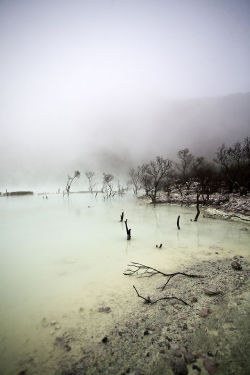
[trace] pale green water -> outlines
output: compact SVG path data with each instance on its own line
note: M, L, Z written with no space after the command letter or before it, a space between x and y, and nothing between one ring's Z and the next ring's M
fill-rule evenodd
M126 309L132 309L136 300L131 283L139 283L143 287L142 281L126 277L122 275L129 261L136 261L154 266L167 271L182 270L193 262L212 257L240 255L247 256L249 251L250 230L244 231L240 230L247 225L202 218L196 223L190 221L195 215L195 209L182 207L161 205L154 207L127 197L105 202L100 195L96 198L88 194L72 194L69 198L58 195L49 195L48 201L39 196L0 198L0 240L1 265L0 270L0 371L1 375L16 374L23 368L21 362L31 356L40 364L49 360L50 353L49 348L57 333L41 326L41 320L45 317L48 322L55 320L59 322L58 333L62 332L64 328L74 326L74 322L81 319L81 325L86 331L86 335L102 335L107 325L121 317ZM119 222L120 214L123 209L132 231L132 240L127 242L124 224ZM113 314L97 313L99 306L111 306ZM176 217L181 214L181 231L176 229ZM163 249L157 249L154 245L163 243Z

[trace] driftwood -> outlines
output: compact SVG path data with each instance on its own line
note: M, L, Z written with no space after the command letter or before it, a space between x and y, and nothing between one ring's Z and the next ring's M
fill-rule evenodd
M194 274L189 274L182 272L169 273L165 273L152 267L144 265L140 263L136 262L132 262L127 266L130 267L123 274L128 276L139 275L139 277L151 277L158 274L168 278L166 282L160 289L163 291L171 279L175 276L180 275L192 278L202 278L205 276Z
M179 231L180 229L179 223L180 219L180 214L177 219L177 227Z
M133 284L133 287L135 290L138 297L143 299L145 302L146 303L150 304L154 304L158 302L159 301L163 300L167 300L174 299L179 301L186 305L190 306L189 304L180 298L173 296L169 296L160 298L153 301L151 300L150 296L146 297L141 296L135 286Z
M128 229L127 220L126 218L125 223L127 235L127 240L130 240L131 238L131 229Z

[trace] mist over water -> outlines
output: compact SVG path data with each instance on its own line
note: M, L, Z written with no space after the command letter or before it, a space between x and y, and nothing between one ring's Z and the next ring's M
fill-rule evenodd
M125 174L130 166L160 154L173 158L179 149L188 147L195 153L211 155L222 142L232 143L249 135L249 101L250 80L249 61L250 28L249 24L250 6L248 1L195 1L184 2L139 0L133 1L46 1L0 1L0 45L1 49L0 74L1 83L0 104L0 138L1 176L0 191L17 188L62 187L65 177L77 168L81 171L92 169L99 173L109 170L114 173Z
M36 192L29 196L0 195L0 374L15 375L27 364L46 375L59 372L57 365L62 359L62 351L55 349L56 336L62 337L78 327L87 343L94 337L100 341L114 323L139 306L132 287L133 281L122 274L130 261L140 261L168 271L183 270L189 265L205 260L232 258L235 254L247 257L249 252L249 233L241 224L201 218L194 223L195 209L170 205L153 206L131 196L130 190L123 198L117 194L111 199L105 199L105 194L72 193L89 189L85 172L94 171L95 190L100 190L104 172L114 174L114 191L119 184L127 186L129 168L148 161L158 155L175 160L178 151L187 147L194 156L204 156L212 160L217 147L224 143L229 145L250 135L250 2L246 0L196 0L182 1L160 0L37 0L1 0L0 8L0 193L23 190ZM132 231L132 241L127 241L124 223L118 222L123 209ZM63 195L68 175L72 176L79 170L81 177L75 179L69 195ZM99 314L98 308L111 305L112 314ZM71 353L74 360L82 355L74 345ZM181 231L176 229L176 217L181 214ZM141 291L148 293L144 283L136 279ZM156 248L162 242L162 249Z

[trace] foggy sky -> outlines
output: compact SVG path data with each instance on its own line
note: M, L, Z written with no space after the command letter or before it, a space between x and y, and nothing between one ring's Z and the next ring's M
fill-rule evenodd
M201 145L204 141L202 131L191 135L192 125L197 130L204 121L203 116L212 108L210 103L203 112L199 110L201 102L196 100L191 105L194 115L184 116L186 105L168 104L173 102L190 103L191 98L217 97L250 91L250 1L242 0L88 0L77 1L51 0L0 0L0 157L0 192L9 186L25 186L35 182L57 184L72 170L79 169L116 170L126 159L129 164L159 152L172 156L180 147ZM210 116L210 137L211 147L207 145L207 152L217 146L216 141L223 142L223 135L227 136L226 141L235 141L247 133L246 125L250 114L244 112L238 123L229 124L230 133L222 130L217 138L218 122L226 126L230 120L229 105L224 119L216 117L213 110ZM217 107L216 113L223 117L223 110Z

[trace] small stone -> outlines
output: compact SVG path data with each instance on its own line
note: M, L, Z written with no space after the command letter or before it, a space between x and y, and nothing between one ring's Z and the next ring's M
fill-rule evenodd
M174 374L177 375L187 375L188 373L187 367L186 364L182 358L178 358L175 362L173 368Z
M54 320L50 322L50 325L56 325L57 323L58 322Z
M215 374L217 369L217 366L215 361L209 358L204 358L203 363L203 364L205 368L208 372L210 374Z
M203 289L205 294L211 296L220 294L221 292L220 290L216 288L217 287L212 285L210 286L209 286Z
M213 311L209 308L204 308L199 311L199 316L204 318L208 316L208 314L212 312Z
M102 340L103 343L107 343L108 341L108 337L106 335Z
M193 303L195 303L199 300L195 297L192 297L191 302Z
M151 330L147 329L144 331L144 335L151 335L153 332Z
M239 262L235 261L234 260L231 264L232 268L236 270L242 270L242 267Z

